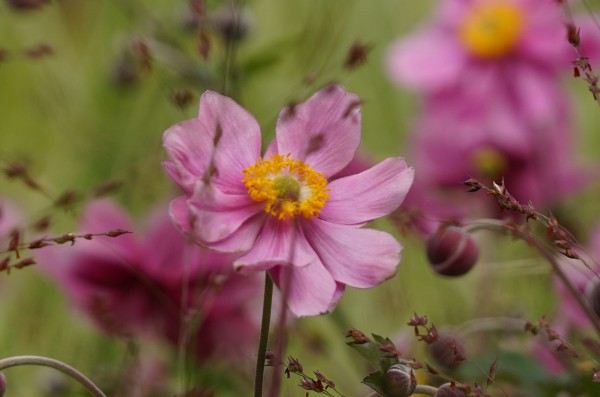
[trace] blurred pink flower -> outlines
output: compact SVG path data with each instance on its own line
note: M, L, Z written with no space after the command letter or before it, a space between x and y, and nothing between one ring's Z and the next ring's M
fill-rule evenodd
M191 340L199 359L211 355L238 356L253 346L258 334L258 318L253 309L253 301L260 302L261 286L257 279L234 274L231 265L236 256L204 250L187 242L174 226L166 212L153 215L144 238L137 233L124 235L111 239L96 237L90 241L79 241L73 247L49 246L39 250L38 257L43 269L57 280L70 297L75 306L89 315L96 325L109 334L134 336L147 335L166 339L176 346L188 322L196 316L198 327L197 334ZM127 215L111 201L101 200L90 204L85 211L80 228L84 233L100 233L116 228L132 231L136 230Z
M522 123L522 118L502 103L501 97L495 105L477 112L467 106L446 106L443 100L435 99L428 102L417 122L412 144L415 166L419 171L419 179L435 188L454 189L463 189L462 182L472 176L487 184L504 180L510 192L519 200L525 203L531 201L537 206L549 206L568 196L590 179L590 171L578 166L573 157L573 138L568 105L565 100L558 101L554 113L556 120L552 123L536 127Z
M254 118L231 99L213 92L204 93L200 102L199 116L171 127L164 135L164 145L171 159L164 162L165 170L188 193L172 202L171 215L182 230L191 235L200 244L217 250L246 252L233 263L239 271L270 270L275 283L281 288L289 280L288 307L296 316L315 315L332 310L346 285L361 288L371 287L393 276L400 259L401 246L390 234L361 227L372 220L388 214L399 206L412 183L413 171L402 158L389 158L365 171L336 179L332 178L351 162L359 145L361 122L359 99L339 86L330 86L319 91L304 103L282 110L276 126L276 137L261 158L261 132Z
M556 80L566 71L572 71L575 52L567 41L563 12L555 0L447 0L440 3L432 21L416 33L399 41L391 47L387 61L388 72L396 82L419 90L428 95L443 95L452 103L468 101L474 109L483 109L495 106L499 98L504 103L508 103L531 121L545 123L556 118L554 111L563 94L556 91ZM597 60L600 50L600 43L592 17L575 21L581 30L582 44L587 56Z
M425 217L436 219L448 213L476 215L472 198L465 200L462 182L472 176L487 184L504 179L507 187L516 198L525 203L531 200L536 206L549 206L568 196L590 179L590 172L577 166L573 158L573 126L568 95L561 86L561 77L571 71L576 54L566 39L563 12L556 2L548 0L448 0L440 3L433 19L419 31L391 46L387 62L389 74L398 83L419 90L424 96L423 108L416 122L412 147L414 166L419 171L415 183L419 188L414 190L405 204L414 204ZM583 51L594 60L600 53L600 42L591 17L575 21L581 29ZM441 196L451 196L457 190L463 189L462 200L437 200ZM442 209L444 205L458 207L452 210ZM477 203L479 208L489 211Z

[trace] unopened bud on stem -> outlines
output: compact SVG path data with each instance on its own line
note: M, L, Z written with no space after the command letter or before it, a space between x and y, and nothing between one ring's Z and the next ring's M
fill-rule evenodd
M417 385L415 373L412 367L405 363L401 363L390 366L386 372L384 377L383 390L385 393L385 397L406 397L412 395Z
M426 242L426 251L428 259L434 271L440 274L448 276L459 276L468 272L475 264L479 255L479 250L477 245L469 233L457 226L441 226L436 232L429 236Z
M455 384L451 383L446 383L439 387L437 392L435 393L434 397L465 397L465 395L464 391L457 387Z

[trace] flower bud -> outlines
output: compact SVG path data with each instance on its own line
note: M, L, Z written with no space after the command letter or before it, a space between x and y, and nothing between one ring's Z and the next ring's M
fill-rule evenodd
M7 387L7 383L5 375L1 372L0 373L0 397L3 397L5 393Z
M479 251L478 247L471 235L461 228L454 226L441 226L438 230L427 238L426 245L426 251L428 259L434 271L440 274L448 276L459 276L468 272L474 265L478 259Z
M464 397L466 396L463 390L462 390L452 383L446 383L439 387L437 392L435 393L434 397Z
M451 334L441 331L435 342L429 344L429 352L436 362L447 369L452 370L458 367L461 362L465 360L466 356L465 348L461 341Z
M401 362L401 363L390 366L388 370L386 371L382 387L386 397L406 397L412 395L417 385L415 373L413 369L405 362Z

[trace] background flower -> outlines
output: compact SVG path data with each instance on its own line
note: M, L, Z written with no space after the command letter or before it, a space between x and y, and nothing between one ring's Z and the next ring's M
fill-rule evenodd
M185 239L172 225L166 213L157 212L152 216L145 237L133 233L108 240L98 236L91 241L80 241L72 247L52 246L39 250L39 258L44 270L64 288L75 306L87 314L105 333L134 337L146 335L164 338L177 346L184 331L190 334L192 348L200 358L210 355L239 356L254 345L259 330L253 302L260 296L260 284L257 279L233 274L232 263L234 255L208 251L187 243ZM117 228L132 231L137 230L123 211L110 201L104 200L92 203L86 208L80 229L91 234Z
M414 125L411 143L414 163L419 171L416 184L420 185L410 199L425 216L435 218L446 213L468 213L473 217L481 212L472 212L473 200L452 200L456 195L452 190L463 192L462 182L472 176L487 183L504 181L513 195L522 202L532 201L537 207L551 207L572 194L590 180L591 173L578 165L573 158L575 143L572 111L568 96L562 85L564 71L572 69L575 53L565 38L564 17L562 11L554 2L543 0L449 0L440 5L431 21L419 31L399 41L391 47L387 61L388 72L394 81L423 93L423 105ZM576 21L589 55L596 59L600 43L587 18ZM445 204L455 209L440 210L438 196L448 196Z

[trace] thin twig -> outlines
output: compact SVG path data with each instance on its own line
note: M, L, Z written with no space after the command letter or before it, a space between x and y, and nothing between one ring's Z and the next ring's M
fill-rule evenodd
M40 356L14 356L0 360L0 371L6 368L17 366L30 365L47 366L62 372L74 379L87 389L90 393L96 397L107 397L98 386L97 386L88 378L76 369L58 360Z

